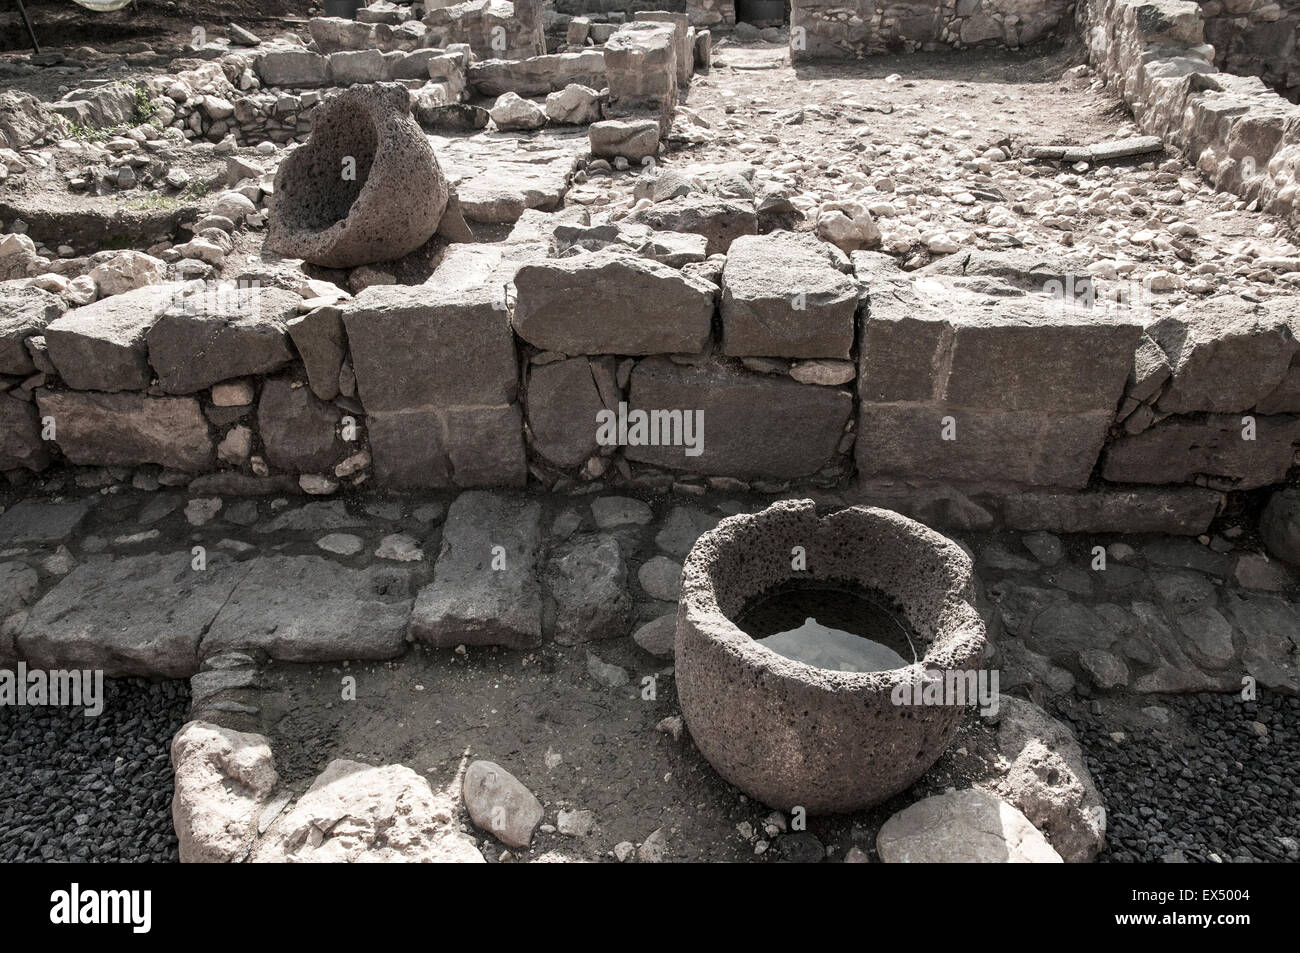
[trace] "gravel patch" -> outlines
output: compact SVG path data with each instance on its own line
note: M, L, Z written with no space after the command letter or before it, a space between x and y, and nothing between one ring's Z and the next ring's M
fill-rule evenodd
M1202 694L1179 696L1147 696L1142 703L1167 710L1169 724L1145 729L1121 729L1090 705L1059 713L1073 725L1108 811L1107 845L1098 861L1246 863L1300 861L1300 736L1300 698L1261 692L1256 702L1242 702L1237 694Z
M176 862L178 847L171 820L172 776L169 753L171 738L184 723L189 704L188 684L183 681L150 682L142 679L113 679L104 683L105 708L99 718L87 718L80 709L44 707L0 707L0 862L44 861Z

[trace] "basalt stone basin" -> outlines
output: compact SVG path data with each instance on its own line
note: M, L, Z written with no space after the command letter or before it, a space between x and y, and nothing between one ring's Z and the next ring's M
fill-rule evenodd
M431 145L410 114L408 90L399 84L381 83L348 88L319 107L309 141L286 158L277 170L268 226L267 247L273 251L325 267L344 268L401 258L421 247L436 232L448 201L448 186Z
M970 671L980 667L986 646L985 626L976 608L972 561L957 544L919 523L887 510L855 506L818 519L813 501L780 501L758 514L729 517L697 541L684 566L675 640L677 686L684 719L699 750L724 778L764 804L788 811L799 805L811 814L848 812L870 807L909 787L945 751L957 728L964 709L950 705L897 705L891 696L901 682L914 683L921 670ZM796 580L871 591L887 599L909 628L922 660L906 668L865 673L821 669L780 655L755 641L732 621L758 598ZM806 552L806 571L793 569L795 546Z

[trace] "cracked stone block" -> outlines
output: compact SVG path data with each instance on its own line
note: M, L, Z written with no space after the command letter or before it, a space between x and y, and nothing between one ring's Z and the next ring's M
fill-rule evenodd
M600 253L523 265L514 276L517 295L513 323L517 335L539 348L569 354L612 354L701 353L710 337L715 286L653 261L613 252Z
M738 237L731 245L723 272L721 310L723 351L726 355L848 359L854 341L858 291L854 280L837 269L820 249L821 243L811 236L780 232L767 235Z
M199 472L213 468L215 447L198 400L187 397L149 397L141 394L80 392L53 392L41 389L35 393L41 417L52 417L56 428L56 441L67 459L76 464L100 466L153 464L188 472Z
M377 485L396 488L439 488L487 486L523 486L527 476L521 414L516 404L468 407L424 408L367 415L367 427Z
M31 337L41 335L48 324L66 312L66 305L58 296L36 288L26 288L3 292L0 296L0 375L24 376L35 373L37 369L24 342Z
M1172 416L1137 435L1122 435L1114 440L1106 450L1102 471L1103 478L1111 482L1158 484L1194 483L1202 475L1235 489L1252 489L1283 481L1293 462L1295 450L1300 443L1300 416L1260 416L1255 419L1255 440L1243 439L1243 421L1240 415Z
M0 394L0 471L18 469L40 471L49 465L50 457L47 446L42 438L41 420L35 404Z
M174 777L172 813L181 863L228 863L241 861L256 839L258 819L268 798L279 782L269 742L261 735L239 732L205 722L193 721L186 724L171 742L171 761Z
M271 287L240 289L229 294L199 292L178 297L155 321L146 334L148 357L163 390L172 394L192 394L226 380L272 372L293 359L285 323L296 314L301 297L290 291Z
M202 654L208 656L234 650L260 650L276 660L299 662L397 658L405 649L405 635L412 601L410 571L387 564L355 569L318 556L276 556L258 557L240 564L246 572L214 617L202 640Z
M448 202L448 186L437 159L422 130L410 115L408 91L399 84L354 85L317 108L310 140L287 157L277 170L266 245L280 254L327 267L344 268L400 258L421 247L435 233Z
M328 82L328 57L304 50L267 50L259 55L256 61L256 68L263 85L270 87L307 88L323 86Z
M577 467L598 452L599 446L596 441L598 412L607 408L596 382L592 361L584 356L531 368L529 376L527 400L527 415L534 450L550 463L562 467Z
M44 334L50 358L63 381L73 389L112 392L130 390L143 390L149 386L152 374L148 359L146 335L170 302L175 286L160 285L142 288L95 302L69 311L49 324Z
M210 553L205 570L194 570L189 550L177 553L124 556L97 555L88 557L61 580L31 609L27 622L17 636L17 647L29 664L46 668L71 667L101 669L109 676L156 676L186 679L198 671L200 640L247 571L246 564L233 564Z
M1227 413L1254 408L1280 385L1300 347L1290 324L1300 304L1299 298L1287 297L1256 305L1234 296L1221 296L1155 323L1146 330L1168 356L1173 377L1156 405L1162 413L1181 414L1200 412Z
M540 643L542 631L542 597L538 577L538 561L541 542L541 508L538 503L496 493L473 491L460 494L450 506L435 569L435 581L419 591L411 618L410 638L443 648L459 645L502 645L521 649Z
M790 379L751 373L723 365L681 366L659 356L639 362L632 372L628 402L629 415L635 411L681 411L682 426L677 432L685 438L685 416L702 412L703 426L698 455L687 455L688 446L662 444L664 416L655 431L661 438L661 445L632 445L630 437L624 452L628 459L677 470L745 479L763 477L786 479L808 476L833 462L853 405L852 395L845 389L802 385Z
M670 24L674 30L673 38L677 85L680 90L690 84L694 68L694 51L695 39L687 13L660 11L637 11L634 16L634 22L653 22Z
M272 466L303 473L330 472L343 454L344 444L337 432L342 414L338 408L317 398L306 386L294 386L290 380L278 378L266 381L263 386L257 409L258 428L265 450L266 459Z

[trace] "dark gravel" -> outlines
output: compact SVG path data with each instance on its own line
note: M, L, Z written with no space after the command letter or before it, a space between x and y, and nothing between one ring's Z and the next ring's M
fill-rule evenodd
M1107 846L1098 860L1117 862L1271 862L1300 860L1300 698L1261 692L1256 702L1244 703L1235 695L1150 696L1147 704L1170 709L1171 727L1126 732L1126 740L1117 742L1109 736L1117 727L1083 704L1058 713L1073 725L1108 810ZM1261 736L1253 721L1268 727L1267 735Z
M171 820L172 776L169 755L170 740L183 724L190 703L187 681L150 682L142 679L105 679L105 709L98 718L88 718L79 710L48 707L0 707L0 862L55 861L176 862L178 847Z

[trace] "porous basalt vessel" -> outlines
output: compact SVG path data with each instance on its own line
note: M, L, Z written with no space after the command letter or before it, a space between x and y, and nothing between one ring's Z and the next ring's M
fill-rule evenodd
M275 252L325 267L344 268L401 258L421 247L436 231L448 201L448 186L435 155L421 128L410 116L408 90L399 84L384 83L352 87L323 103L315 118L310 140L283 160L276 174L268 227L267 247Z
M799 806L812 814L849 812L873 806L910 786L946 749L959 725L964 708L951 705L899 705L894 702L895 686L914 683L920 670L973 671L982 663L986 644L985 624L976 608L972 560L956 543L923 525L891 511L865 507L848 508L818 519L813 501L779 501L760 513L727 518L697 541L684 565L675 639L675 673L682 712L697 748L724 778L767 805L786 810ZM732 622L756 597L793 580L862 588L887 598L908 624L924 658L914 667L858 674L821 669L781 656L750 638ZM806 552L806 571L793 569L795 546Z

